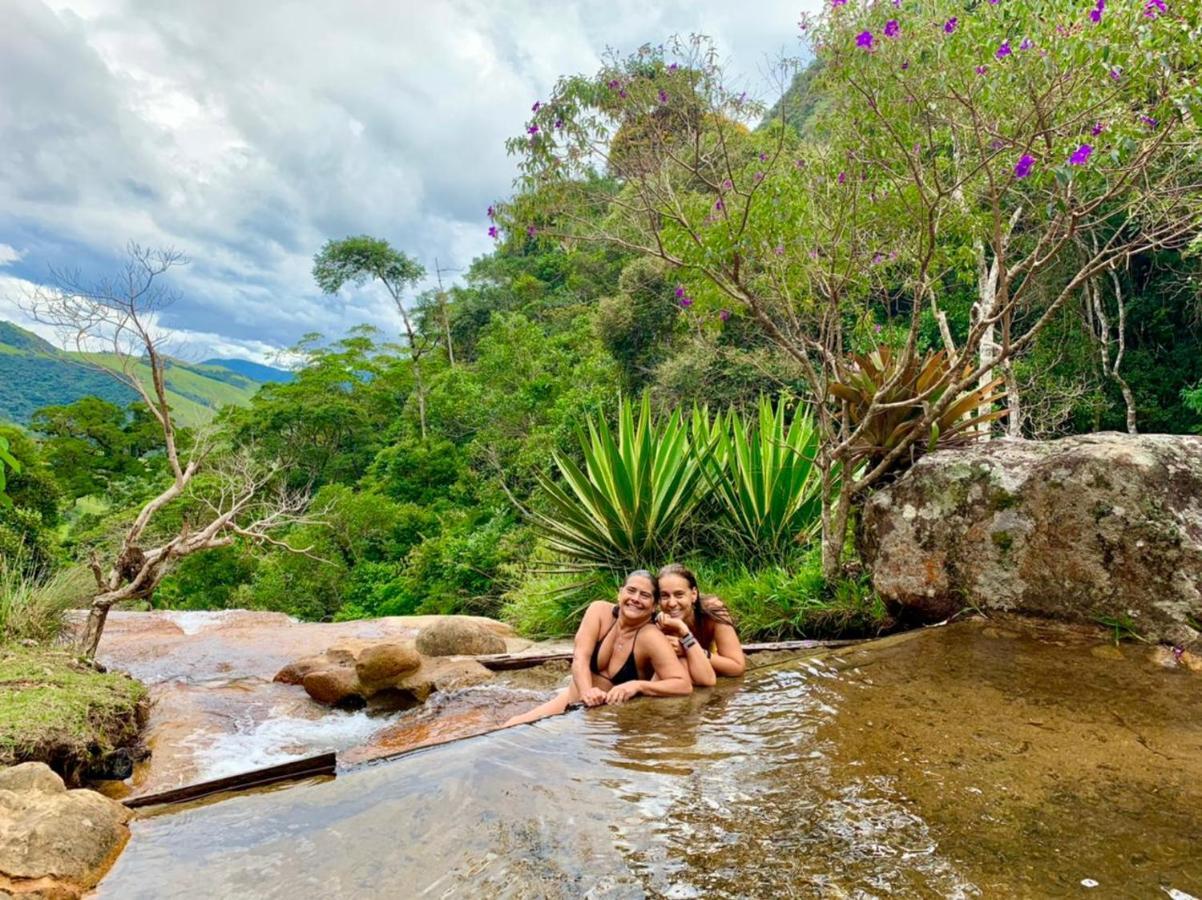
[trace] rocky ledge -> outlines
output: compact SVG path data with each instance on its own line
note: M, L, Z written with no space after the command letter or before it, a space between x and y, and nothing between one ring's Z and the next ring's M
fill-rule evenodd
M899 480L875 494L865 506L860 541L877 590L906 619L928 621L944 618L966 608L998 610L1067 621L1100 623L1120 632L1184 647L1197 643L1202 629L1202 437L1103 433L1044 442L1000 440L925 456Z
M121 804L90 790L67 790L63 780L43 763L29 762L0 771L0 897L54 900L75 900L96 885L121 852L129 838L129 811Z

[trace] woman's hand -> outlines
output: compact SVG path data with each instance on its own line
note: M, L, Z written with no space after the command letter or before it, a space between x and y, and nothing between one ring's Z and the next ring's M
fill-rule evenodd
M658 624L661 631L670 638L674 637L678 639L684 637L690 633L690 629L683 619L665 614L661 614L658 620Z
M595 707L607 703L607 693L601 689L594 686L584 691L581 696L582 702L588 707Z
M620 704L634 697L640 692L639 683L635 681L631 681L611 688L609 692L604 695L604 702L607 704Z

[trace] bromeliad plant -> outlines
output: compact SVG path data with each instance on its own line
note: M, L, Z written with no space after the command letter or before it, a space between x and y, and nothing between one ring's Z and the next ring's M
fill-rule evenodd
M1007 395L995 391L1004 379L995 379L966 392L942 408L927 427L924 420L929 410L940 406L945 394L964 374L954 369L944 351L932 352L919 359L915 354L898 353L885 344L866 354L856 354L842 374L842 381L829 384L829 391L842 405L843 429L849 440L848 466L874 469L900 445L908 448L907 454L894 457L886 472L907 466L923 452L963 445L988 434L989 424L1007 414L1007 409L993 407Z
M579 435L585 468L558 454L554 458L566 486L562 487L546 475L538 477L548 509L532 513L536 524L543 533L550 550L562 559L564 568L575 571L606 570L618 572L637 567L651 567L670 557L681 525L707 493L702 467L710 452L710 446L693 446L683 417L678 413L656 421L651 412L649 398L643 397L637 419L630 398L621 399L616 432L603 420L589 420Z
M695 410L692 418L696 445L713 445L713 452L703 470L710 489L719 502L730 534L741 552L756 560L781 561L814 536L821 523L821 480L815 462L818 453L819 435L812 416L800 411L790 419L784 397L775 404L763 396L758 403L758 425L747 421L733 408L711 420L705 410Z

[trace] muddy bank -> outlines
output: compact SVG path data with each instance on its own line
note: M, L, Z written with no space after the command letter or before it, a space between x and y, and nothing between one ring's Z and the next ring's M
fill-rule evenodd
M1070 629L1027 629L993 622L962 622L841 649L790 655L692 697L576 712L349 771L336 779L137 821L130 847L100 889L101 897L391 895L399 884L411 895L492 894L557 897L696 896L861 896L1044 897L1089 893L1098 896L1202 896L1202 677L1136 643L1117 647Z
M27 762L45 762L71 786L77 786L90 777L100 777L127 769L147 712L146 691L142 685L122 673L102 673L62 649L7 646L0 649L0 767Z

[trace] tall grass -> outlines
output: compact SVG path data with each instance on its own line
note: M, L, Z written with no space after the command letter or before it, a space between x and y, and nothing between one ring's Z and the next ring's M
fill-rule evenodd
M0 644L30 640L40 643L53 642L62 632L66 610L83 606L95 586L91 574L83 567L71 567L39 579L26 574L20 560L0 559Z

